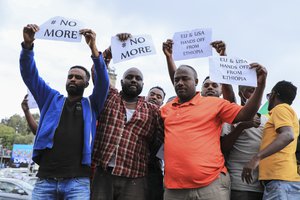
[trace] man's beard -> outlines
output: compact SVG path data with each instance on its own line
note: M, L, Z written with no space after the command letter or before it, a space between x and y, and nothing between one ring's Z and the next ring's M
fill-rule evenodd
M133 97L137 97L142 91L142 87L138 87L137 85L137 89L134 91L130 90L128 87L124 86L122 86L122 91L126 96Z
M83 96L84 90L85 89L83 85L79 86L76 86L72 85L71 87L68 85L66 85L66 89L69 96Z

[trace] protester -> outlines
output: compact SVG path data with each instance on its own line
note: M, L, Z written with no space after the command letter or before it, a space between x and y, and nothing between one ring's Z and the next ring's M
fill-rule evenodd
M229 199L230 193L230 179L224 164L224 158L220 148L220 135L223 122L234 123L241 121L250 120L256 113L260 105L265 84L267 73L264 67L254 62L250 67L256 70L258 79L257 80L258 86L246 105L242 107L220 98L212 97L202 97L199 92L196 92L196 87L198 83L197 73L194 68L187 65L181 65L175 72L173 82L177 97L173 100L161 108L161 114L164 121L165 131L165 183L166 189L164 195L165 200L188 199ZM171 63L173 61L171 53L167 58L168 68L176 65ZM171 45L167 42L163 44L163 49L171 50ZM172 68L168 73L172 78Z
M163 181L162 160L157 157L156 155L161 145L159 142L156 146L156 144L150 146L150 153L151 151L148 167L147 184L148 192L147 196L147 200L163 200L163 194L164 190ZM159 107L163 105L163 102L166 95L162 87L156 86L150 89L147 96L146 97L146 101L156 104Z
M30 111L28 104L28 98L27 100L28 94L26 94L21 104L21 107L25 115L25 118L27 122L30 129L35 136L36 134L36 133L38 125L35 120L33 116Z
M258 180L258 170L255 170L253 177L253 182L249 184L242 182L241 178L241 174L244 166L259 150L260 145L262 137L264 125L268 119L263 115L261 116L258 112L252 120L248 121L243 121L230 127L232 128L228 131L223 131L221 139L221 147L222 151L225 155L226 162L226 166L228 170L230 175L231 185L231 200L258 200L262 199L263 193L263 188ZM239 86L239 95L241 99L241 104L244 106L253 93L256 87L244 86Z
M93 161L97 167L92 186L92 199L115 200L121 199L132 200L141 200L146 199L147 183L146 177L149 157L150 153L149 148L156 137L163 134L163 124L160 116L159 109L156 105L146 101L144 97L139 96L143 88L143 76L140 70L136 68L129 68L123 75L121 82L122 89L119 93L115 88L110 87L109 94L105 103L105 107L99 117L93 155ZM130 34L118 34L119 40L125 40L129 38Z
M98 51L96 45L96 33L89 29L83 29L79 32L84 36L87 44L90 48L96 71L94 78L95 80L95 86L91 95L87 98L83 97L83 93L85 89L89 84L90 73L84 67L76 65L69 69L66 85L68 96L65 97L57 91L48 86L43 79L39 76L34 59L33 46L35 33L39 30L39 26L32 24L28 24L23 30L23 37L22 50L20 58L20 69L23 80L33 95L37 103L41 113L39 125L37 131L33 152L33 161L39 164L39 170L37 175L40 179L36 182L31 199L90 199L90 183L89 178L90 174L91 152L96 123L96 118L103 107L107 94L109 82L105 64L101 55Z
M231 102L236 102L235 97L232 86L229 84L222 84L211 81L209 76L207 76L204 80L202 84L201 91L201 95L204 96L212 96L219 97L223 94L223 98ZM176 66L173 57L173 40L169 39L165 42L164 41L162 48L166 58L168 68L169 76L174 86L174 75L177 67ZM226 46L224 42L222 41L215 41L211 43L212 46L217 52L220 56L226 56Z
M291 106L292 103L296 96L297 91L297 87L290 82L286 81L280 81L272 88L271 93L267 94L269 102L268 108L270 117L266 124L263 132L263 136L259 152L255 155L252 158L245 166L242 173L242 180L248 183L253 182L253 171L259 166L259 178L265 187L263 197L264 200L281 199L300 199L300 176L297 172L296 151L297 142L299 134L299 123L297 115Z

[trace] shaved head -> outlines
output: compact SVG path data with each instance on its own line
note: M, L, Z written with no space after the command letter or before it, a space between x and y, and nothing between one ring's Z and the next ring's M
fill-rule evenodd
M142 72L137 68L133 67L128 69L124 72L123 76L123 80L128 74L134 73L135 74L139 74L139 75L143 80L143 76Z

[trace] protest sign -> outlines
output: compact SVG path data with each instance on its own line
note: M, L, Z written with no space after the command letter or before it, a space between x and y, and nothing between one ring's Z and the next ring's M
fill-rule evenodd
M196 29L196 30L180 32L176 32L173 37L173 57L175 61L180 60L203 57L207 57L212 55L212 47L210 44L212 41L212 30L210 29Z
M121 62L132 59L137 57L149 55L152 55L156 53L152 38L150 35L135 35L137 36L132 36L132 37L125 41L120 41L117 36L112 37L111 40L111 46L113 61L115 63Z
M231 57L221 56L219 57L210 57L209 60L209 69L210 79L215 82L219 83L230 84L238 85L251 86L256 87L257 85L257 77L255 69L250 69L250 64L247 60L234 57Z
M33 109L38 108L38 106L32 94L28 89L27 92L28 96L27 97L28 101L28 105L29 109Z
M35 34L35 38L39 39L54 40L64 41L71 42L80 42L82 37L80 33L79 35L79 30L83 27L82 23L77 20L64 18L62 17L57 16L50 19L46 22L40 26L40 30L36 33Z

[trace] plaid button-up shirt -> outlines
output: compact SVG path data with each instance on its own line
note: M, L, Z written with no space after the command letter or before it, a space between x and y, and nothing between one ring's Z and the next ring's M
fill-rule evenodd
M93 152L93 165L100 166L104 169L107 169L109 161L110 161L114 155L116 160L115 166L112 172L113 175L128 177L133 178L142 177L146 175L150 152L149 150L152 145L157 144L157 140L162 141L163 133L163 124L158 107L151 103L145 101L144 97L139 97L138 100L136 109L131 119L127 123L126 114L126 107L120 93L114 88L110 88L109 92L104 108L99 117Z

